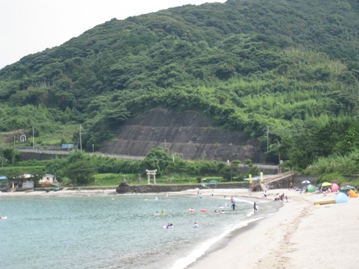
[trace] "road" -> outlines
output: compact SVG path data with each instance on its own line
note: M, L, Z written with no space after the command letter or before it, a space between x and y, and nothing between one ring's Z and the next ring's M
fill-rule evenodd
M114 158L121 159L136 160L140 161L145 159L145 156L132 156L128 155L112 154L106 154L98 152L93 152L95 153L87 153L90 155L94 155L98 156ZM32 149L17 149L21 152L36 153L42 154L61 155L68 155L71 151L52 150ZM278 170L278 165L258 164L254 164L252 165L256 166L261 169L276 170ZM239 164L240 167L248 167L248 165L244 164Z

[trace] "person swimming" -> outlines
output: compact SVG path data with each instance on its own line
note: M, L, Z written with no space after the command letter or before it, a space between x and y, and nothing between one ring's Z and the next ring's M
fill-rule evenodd
M199 224L196 222L195 221L193 228L199 228Z

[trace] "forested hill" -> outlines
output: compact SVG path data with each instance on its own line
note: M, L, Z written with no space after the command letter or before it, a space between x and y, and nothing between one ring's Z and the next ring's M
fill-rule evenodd
M240 131L266 142L265 131L269 126L270 147L267 153L268 159L279 160L278 156L294 166L304 167L321 156L328 156L335 152L344 153L357 149L359 142L358 110L359 46L359 3L355 0L298 0L229 0L223 4L189 5L120 20L112 19L57 47L24 57L18 62L0 70L0 94L2 105L0 109L0 131L6 132L18 129L30 130L34 126L39 140L47 133L65 133L76 124L83 123L83 143L87 149L113 137L120 124L132 117L158 106L179 110L196 110L215 121L224 128Z

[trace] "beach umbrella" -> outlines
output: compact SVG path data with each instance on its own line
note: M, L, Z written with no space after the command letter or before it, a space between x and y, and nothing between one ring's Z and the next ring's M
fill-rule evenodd
M336 203L345 203L349 201L349 197L344 193L343 192L339 192L337 196L336 197Z
M315 192L315 187L312 185L308 185L307 190L307 192L312 192L310 193Z
M347 192L351 190L351 188L346 187L342 187L342 189L341 187L339 191L342 192Z
M356 190L356 187L349 185L346 186L346 187L353 190Z
M328 182L323 182L321 185L323 187L330 186L333 184Z
M331 187L331 191L334 192L338 191L339 187L336 183L333 183Z
M310 184L310 181L309 180L305 180L300 183L302 184Z

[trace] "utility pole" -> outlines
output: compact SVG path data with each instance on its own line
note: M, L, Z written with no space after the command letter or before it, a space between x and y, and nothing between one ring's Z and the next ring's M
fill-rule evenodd
M33 150L34 148L34 127L32 127L32 131L33 139Z
M269 126L267 126L267 135L266 133L267 141L267 151L268 153L269 141Z
M81 134L82 136L81 132L81 128L82 128L80 124L79 139L80 137L80 151L82 151L82 141Z

